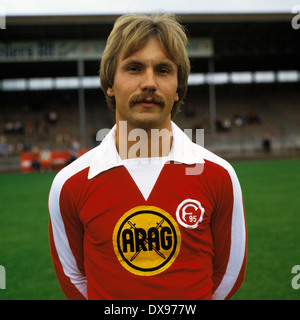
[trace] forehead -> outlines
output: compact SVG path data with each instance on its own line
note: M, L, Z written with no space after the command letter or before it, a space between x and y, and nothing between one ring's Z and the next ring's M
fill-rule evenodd
M161 44L156 38L151 38L149 39L139 46L135 48L123 48L119 56L118 61L121 62L127 61L132 59L137 60L145 61L160 62L164 61L176 65L176 63L170 59L166 53L166 51Z

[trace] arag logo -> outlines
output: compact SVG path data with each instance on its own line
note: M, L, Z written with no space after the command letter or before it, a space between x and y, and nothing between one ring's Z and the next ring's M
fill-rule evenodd
M177 223L170 214L160 208L152 206L140 206L132 209L125 213L116 224L113 234L113 244L116 255L121 265L131 273L142 276L152 276L160 273L170 267L176 258L180 250L181 242L181 235Z

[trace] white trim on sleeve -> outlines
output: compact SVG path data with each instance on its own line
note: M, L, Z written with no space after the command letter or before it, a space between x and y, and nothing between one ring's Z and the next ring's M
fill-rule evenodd
M87 297L87 288L86 277L82 275L77 265L76 260L71 250L62 217L59 204L61 191L66 181L77 173L88 167L90 163L90 159L93 155L95 151L93 149L60 171L56 176L52 184L49 195L49 210L55 247L65 275L69 278L71 282L86 299Z

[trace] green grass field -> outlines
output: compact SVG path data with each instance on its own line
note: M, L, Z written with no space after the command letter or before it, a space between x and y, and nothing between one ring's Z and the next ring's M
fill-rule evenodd
M248 232L248 258L245 282L233 299L266 299L270 300L283 299L300 300L300 290L294 290L291 285L293 275L291 271L292 267L300 263L300 159L294 160L285 160L238 162L233 163L240 180L243 190ZM52 299L64 299L55 276L49 252L48 235L48 214L47 203L49 189L55 173L43 173L39 174L8 174L0 175L0 264L6 268L6 290L0 290L0 300L5 299L39 299L45 300Z

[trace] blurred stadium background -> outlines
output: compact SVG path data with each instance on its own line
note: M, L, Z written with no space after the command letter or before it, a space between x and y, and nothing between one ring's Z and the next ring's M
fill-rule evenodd
M183 14L179 16L188 31L191 40L188 50L191 59L192 69L187 97L183 110L174 120L183 129L204 129L204 146L232 162L240 178L244 193L249 236L249 261L245 283L236 297L242 299L299 299L300 293L291 287L293 265L299 264L299 219L300 114L299 110L300 92L300 31L292 28L291 22L294 15L285 13L258 14ZM96 145L96 132L103 128L111 128L114 123L114 114L108 111L98 76L99 63L106 39L118 15L44 16L7 16L5 30L0 30L0 232L0 264L7 269L7 290L0 290L0 299L62 299L49 257L47 231L47 198L51 182L57 170L64 166L71 156L71 150L82 153Z

